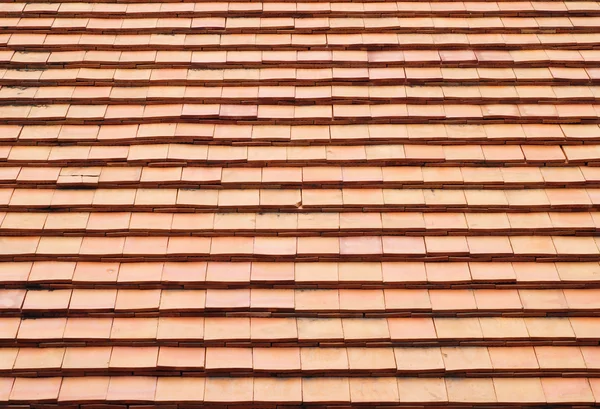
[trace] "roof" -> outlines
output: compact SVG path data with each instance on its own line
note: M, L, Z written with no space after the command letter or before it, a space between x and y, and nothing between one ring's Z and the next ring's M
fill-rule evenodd
M599 1L305 1L139 1L0 0L0 407L238 408L495 407L600 407L600 38Z

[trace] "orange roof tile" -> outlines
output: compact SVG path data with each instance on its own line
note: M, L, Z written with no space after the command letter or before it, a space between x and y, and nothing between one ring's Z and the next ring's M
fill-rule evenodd
M194 407L466 407L596 407L600 401L600 172L599 2L593 1L332 1L94 2L2 2L0 45L0 406L30 408L51 406Z

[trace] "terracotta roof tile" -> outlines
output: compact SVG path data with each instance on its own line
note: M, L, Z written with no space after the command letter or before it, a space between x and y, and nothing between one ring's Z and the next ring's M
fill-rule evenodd
M600 190L596 22L600 7L596 2L556 1L334 2L5 3L0 40L0 241L0 401L25 407L44 405L209 406L387 405L437 406L594 405L600 396L598 347L599 217Z

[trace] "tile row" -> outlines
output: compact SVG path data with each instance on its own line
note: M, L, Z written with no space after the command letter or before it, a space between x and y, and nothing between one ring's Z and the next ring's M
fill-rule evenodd
M337 187L428 188L458 187L471 188L489 188L600 187L600 168L596 166L537 167L529 166L482 167L466 166L432 166L335 166L279 167L275 166L259 167L206 167L188 166L156 167L122 166L72 167L0 167L0 186L26 188L67 188L78 187L115 188L126 187L157 188L161 187L196 188L295 188ZM511 162L507 156L505 162Z
M600 317L486 317L454 318L445 317L395 318L307 318L299 317L279 318L239 317L171 317L137 318L50 318L24 319L17 317L0 317L0 343L3 347L28 346L56 347L65 346L169 346L226 346L230 347L311 346L325 348L345 346L382 347L401 346L527 346L531 345L596 346L600 339Z
M164 33L142 34L48 34L32 32L28 33L8 33L0 35L0 46L12 50L34 51L58 49L62 51L81 50L108 50L121 49L130 50L133 45L139 50L152 49L187 51L188 50L271 50L283 47L290 50L326 49L330 50L349 49L347 48L367 50L376 46L394 49L412 49L419 47L430 49L446 49L459 47L485 49L502 47L535 49L562 48L567 47L573 49L592 49L600 43L597 34L576 32L560 33L471 33L467 26L462 33L448 33L448 28L441 29L436 33L404 33L374 32L346 34L267 34L244 33L226 34L170 34Z
M50 208L74 211L173 211L182 212L207 211L246 211L269 212L276 211L299 212L320 210L337 211L378 211L390 209L425 212L454 210L469 212L519 210L536 211L597 209L600 205L600 189L485 189L360 189L356 188L334 189L174 189L167 188L157 189L142 188L104 189L8 189L0 189L0 210L46 211Z
M0 348L0 376L73 376L142 375L211 377L220 376L274 376L282 377L305 376L358 376L362 375L393 376L411 376L427 374L428 378L438 376L465 377L499 376L550 377L562 374L596 377L600 370L600 347L583 346L469 347L454 347L338 348L290 347L286 348L182 347L153 346L145 347L108 346L103 347L31 348Z
M538 288L581 288L581 284L585 284L585 288L596 288L600 282L600 266L598 262L553 263L509 262L482 263L478 262L446 262L442 263L406 262L288 262L134 262L130 263L100 262L35 261L27 262L0 263L0 282L6 288L93 288L97 286L104 289L115 288L121 289L178 288L339 288L347 287L362 288L391 288L395 287L414 288L484 288L491 289Z
M454 317L519 316L528 317L551 316L600 316L600 289L401 289L253 289L209 289L205 290L149 289L62 289L34 290L16 289L0 290L0 316L48 317L65 316L69 317L198 316L227 316L235 312L251 316L294 317L408 317L413 316Z
M45 104L68 103L96 103L117 104L154 103L249 104L262 104L275 102L279 105L290 104L308 105L334 103L371 104L392 103L443 104L458 104L473 105L494 103L499 104L527 104L518 106L520 116L561 116L562 105L553 106L553 104L569 103L576 105L572 109L580 108L582 116L588 106L583 103L598 103L600 99L600 86L485 86L481 85L467 86L360 86L344 85L322 86L255 86L247 87L155 86L139 87L63 86L17 87L0 85L0 104L19 104L28 103Z
M255 121L264 124L354 124L358 121L365 123L419 123L431 121L449 121L457 123L475 123L495 120L504 123L534 123L542 121L548 121L556 123L575 123L584 122L596 124L600 121L600 104L583 103L561 104L520 104L496 103L479 105L475 104L432 103L420 104L383 103L377 104L327 104L314 105L222 104L191 103L175 104L171 103L157 104L68 104L26 105L24 101L22 105L0 105L0 122L11 123L44 123L48 121L63 124L113 124L191 120L211 123Z
M570 33L574 31L594 33L598 28L597 16L565 16L547 17L543 14L533 17L497 17L489 16L467 17L440 17L436 16L418 17L358 17L354 16L342 17L264 17L259 17L182 17L178 16L137 18L132 16L125 18L114 16L107 18L67 18L50 16L36 17L5 17L0 20L0 25L5 33L18 33L30 31L53 34L64 33L78 33L82 34L99 33L107 34L116 33L123 34L164 33L196 33L200 29L204 33L288 33L292 30L291 38L301 33L312 34L316 32L337 33L367 33L371 32L416 33L443 33L450 30L454 33L509 33L536 32L543 33L547 30Z
M160 2L150 3L90 3L72 2L58 3L10 2L5 4L2 11L8 16L49 16L53 15L75 17L151 17L158 16L162 18L186 16L185 17L247 15L257 14L269 16L303 15L314 16L332 15L337 16L393 16L400 15L404 16L431 15L439 16L450 15L504 15L508 16L519 15L566 15L591 14L600 12L600 4L595 1L519 1L510 2L477 1L427 2L397 2L393 1L377 2L248 2L188 2L177 4Z
M392 50L375 51L359 50L332 50L230 51L165 51L157 50L135 51L33 51L16 51L5 49L0 51L0 65L9 69L22 68L58 67L71 68L79 67L86 68L113 67L122 68L166 68L170 67L219 68L265 68L272 66L291 68L300 68L313 66L317 64L322 68L350 65L354 67L409 67L414 66L441 67L541 67L567 65L571 67L595 67L600 59L600 50L545 49L535 50L470 49Z
M259 175L262 181L262 167L277 166L287 168L331 167L334 175L342 164L346 170L354 166L354 172L361 171L359 165L369 165L377 176L377 166L392 164L403 167L409 165L433 166L443 164L454 165L450 171L421 171L444 182L444 175L454 175L454 179L463 178L461 168L484 166L517 167L512 172L516 175L523 167L551 165L573 167L577 170L588 169L588 175L593 174L600 158L600 145L592 144L564 145L548 144L534 145L454 145L414 144L334 146L317 145L311 146L234 146L210 144L139 144L135 145L89 146L74 146L64 145L52 146L10 145L0 146L0 160L3 168L8 168L4 173L11 175L18 166L35 166L52 167L55 174L58 166L85 168L72 171L71 176L83 176L86 167L95 166L117 165L131 167L130 172L138 172L139 166L169 166L153 173L159 181L161 175L173 175L168 179L183 177L182 163L186 165L186 176L194 173L211 172L210 168L216 167L212 172L218 172L224 166L236 165L255 168L252 181ZM41 168L32 168L28 173L35 175ZM560 179L563 171L555 171L556 179ZM533 131L544 131L543 126ZM345 172L350 175L352 169ZM546 171L549 176L553 171Z
M308 145L325 144L330 146L341 145L407 143L427 143L436 142L442 144L480 143L484 144L531 143L558 141L565 144L575 144L583 142L598 142L600 138L600 126L596 124L469 124L367 124L345 125L285 125L207 124L180 122L166 122L161 124L91 125L0 125L0 143L4 144L16 141L21 145L44 143L49 144L67 142L81 144L111 144L126 142L130 145L152 142L180 143L185 142L217 142L221 144L252 145L263 145L292 143Z
M169 170L155 171L156 175L173 173L174 177L183 172L182 164L186 165L186 173L193 172L192 164L216 167L239 165L255 167L280 165L284 167L345 165L349 168L361 165L379 166L392 164L397 166L416 165L454 165L455 175L458 167L487 166L554 166L597 165L600 159L600 144L529 144L525 145L509 144L498 145L458 144L448 145L426 144L389 144L345 146L341 145L285 146L235 146L211 144L172 144L156 144L76 146L62 145L54 146L8 145L0 146L0 159L3 167L11 166L8 174L14 173L14 167L36 165L45 167L56 166L84 167L109 165L134 166L175 166ZM28 129L37 134L45 135L46 130L59 131L63 128L41 126ZM543 132L546 128L534 126L532 132ZM82 112L89 112L89 106L77 106L82 108ZM50 140L57 139L57 135L49 134ZM259 170L254 172L254 177L263 172ZM51 106L39 106L41 110ZM436 171L423 171L430 174ZM155 106L149 105L153 111Z
M372 234L415 235L452 235L459 234L471 236L486 235L597 235L600 231L600 212L555 212L495 213L409 212L350 212L260 213L240 212L221 213L104 212L0 212L0 234L14 235L125 236L152 235L180 235L209 236L227 234L269 235L332 236L360 233Z
M0 237L0 260L5 261L20 261L37 260L44 261L63 260L82 261L119 260L140 261L201 261L205 260L224 261L380 261L382 257L392 261L416 260L423 261L600 261L600 237L576 236L365 236L346 236L342 237L310 236L291 237L279 236L219 236L215 237L189 236L68 237L64 236L4 236Z
M509 407L522 407L526 405L554 404L559 405L575 404L591 407L600 401L600 384L597 379L576 377L572 378L485 378L481 379L451 378L336 377L286 378L245 377L237 378L218 377L202 378L180 378L141 376L135 377L123 376L97 377L0 378L0 401L13 403L26 408L37 406L37 402L65 404L71 402L79 403L96 402L101 404L116 403L125 408L134 403L145 403L147 407L169 403L183 407L190 406L205 408L228 404L242 404L249 408L258 408L278 404L314 407L346 407L350 405L382 404L394 408L407 406L414 407L415 403L442 405L446 407L486 407L499 404Z
M202 85L209 86L289 85L336 85L343 81L357 83L365 82L372 85L422 84L427 85L437 84L471 86L475 84L502 85L539 85L566 84L570 86L596 84L600 78L600 71L597 67L583 68L558 66L531 68L508 67L490 68L416 67L345 67L327 68L217 68L213 69L177 68L62 68L0 69L0 84L12 87L58 85L65 86L87 86L90 93L94 87L117 86L177 85L182 86Z

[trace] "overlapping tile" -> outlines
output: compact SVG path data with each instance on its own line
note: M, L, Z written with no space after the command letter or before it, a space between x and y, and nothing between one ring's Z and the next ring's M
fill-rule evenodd
M18 141L19 145L54 144L67 141L81 145L91 144L106 145L122 142L132 144L171 142L185 142L254 145L286 144L309 145L325 144L333 146L350 145L404 143L419 144L435 142L446 145L451 144L477 143L484 145L499 145L518 142L523 144L557 142L568 144L592 143L600 140L600 130L597 124L487 124L480 125L460 124L379 124L357 125L263 125L175 123L166 122L158 124L95 125L3 125L1 142L3 146ZM498 149L502 151L507 148L484 148L491 151Z
M182 164L190 166L189 174L195 170L191 166L241 166L264 167L270 164L280 166L347 166L346 173L350 173L353 166L364 165L380 166L385 165L415 165L444 166L444 162L457 167L474 166L528 166L585 165L596 166L600 160L600 145L591 143L585 146L555 145L549 146L512 144L508 145L488 146L465 144L449 146L433 146L426 144L400 144L337 146L240 146L202 145L189 147L185 144L162 144L95 146L1 146L0 156L6 166L14 167L28 165L84 167L113 165L136 166L152 165L157 166L175 165L178 169L172 173L177 174ZM422 174L433 174L435 170L423 169ZM552 170L546 170L547 179L551 180ZM462 173L449 169L446 173ZM587 173L593 175L594 169L588 169ZM557 170L557 174L568 171ZM14 168L6 173L14 173Z
M58 403L77 402L118 402L156 404L181 401L194 404L222 404L226 402L245 404L271 404L283 398L295 403L305 401L309 404L393 404L398 405L414 403L461 405L502 404L511 405L524 400L530 404L562 404L566 399L585 405L594 405L597 382L583 378L558 378L506 379L490 378L477 380L432 378L424 381L418 378L393 379L387 378L331 378L320 382L312 378L269 379L249 378L209 378L205 381L186 378L170 379L151 377L91 377L87 380L79 378L64 378L57 377L44 379L3 378L6 390L6 399L16 403L29 402L27 390L35 389L39 391L34 397L36 402ZM423 384L428 388L424 391L416 392L414 387ZM516 385L520 386L518 395L510 392ZM89 382L90 386L84 392L80 388ZM328 387L323 391L323 385Z
M595 166L542 167L536 166L526 166L523 150L513 146L509 148L482 147L481 151L487 161L496 161L501 165L508 163L514 166L484 167L467 161L464 145L457 148L451 146L444 148L435 155L423 156L426 166L356 166L286 166L246 167L240 164L225 167L217 166L175 166L165 167L143 166L118 166L109 162L110 166L64 167L48 167L6 166L0 170L0 185L4 188L72 188L76 187L99 188L182 188L194 189L227 188L231 189L248 188L338 188L434 188L449 187L471 189L504 189L519 188L532 189L564 187L576 188L596 188L600 180L600 174ZM461 155L464 161L461 166L451 167L441 166L441 155ZM580 147L565 146L567 160L578 152L586 153ZM424 147L422 154L426 154L429 147ZM538 155L537 160L546 159ZM499 162L503 156L506 162ZM529 148L524 149L530 154Z
M237 261L247 260L258 261L298 260L309 261L375 261L383 257L393 261L594 261L600 260L599 237L553 236L427 236L423 237L405 236L386 236L298 237L233 236L203 237L169 236L162 235L149 237L134 236L122 237L16 236L3 236L0 240L2 247L0 254L2 261L52 260L99 261L103 260L128 261L150 260L159 261L175 261L179 260L200 261L204 260Z
M478 122L501 119L506 123L533 123L546 120L552 123L598 123L600 105L586 104L535 105L531 104L488 104L484 105L466 104L376 104L300 105L294 106L272 105L210 104L167 104L145 105L131 103L127 105L98 104L94 105L64 104L32 105L15 105L0 107L0 120L6 123L21 124L27 123L36 124L52 123L69 125L82 124L119 124L147 122L152 123L170 122L174 121L210 123L220 122L227 123L240 123L246 121L255 121L260 124L287 125L294 123L317 124L353 124L359 119L365 123L416 123L448 121L457 123Z
M169 233L192 236L214 236L231 233L251 233L255 235L270 235L275 229L267 223L278 219L282 226L277 230L280 234L310 236L340 236L356 233L407 235L419 233L427 236L444 235L486 236L561 235L576 234L580 236L594 236L599 230L600 212L555 212L501 213L472 213L369 212L351 212L335 213L309 212L281 215L266 213L228 213L176 214L153 212L122 212L116 215L109 212L54 212L50 213L12 212L3 215L0 221L0 231L8 235L37 235L102 236L106 235L119 236L158 235Z
M144 68L192 67L201 68L239 68L243 67L262 68L275 67L283 62L287 68L308 68L312 66L341 68L348 64L352 67L437 67L442 66L442 70L449 68L470 67L474 68L515 67L523 68L560 66L568 63L570 67L588 67L593 68L599 57L597 50L544 49L533 52L518 49L506 50L472 50L466 49L430 50L385 50L379 51L357 50L338 50L330 51L308 50L230 51L191 51L179 53L171 51L151 49L143 51L93 51L34 51L30 52L7 50L0 55L0 66L12 69L21 67L36 68L61 68L97 68L114 66L119 69L133 69L138 64L144 64Z
M442 83L453 86L476 83L484 85L597 85L599 76L595 68L554 66L546 67L499 68L413 67L368 67L283 68L223 68L219 69L155 68L134 69L130 68L64 68L1 69L0 85L13 86L26 86L54 85L59 81L62 86L91 85L99 81L103 85L131 86L170 85L186 86L219 85L233 86L248 85L318 85L328 86L344 81L375 85L393 85L404 84L427 85L434 83Z
M171 103L182 102L202 104L236 105L243 103L252 103L266 105L273 102L284 103L311 104L317 102L324 105L335 103L343 104L374 103L406 103L415 104L453 102L458 106L485 105L492 103L516 103L522 111L523 116L536 114L536 108L531 104L542 103L549 109L556 105L557 115L572 103L584 110L588 105L583 102L596 103L600 94L600 86L585 86L574 88L563 86L475 86L458 88L446 86L335 86L307 86L230 87L170 86L126 87L101 87L75 86L71 87L57 86L29 87L31 88L3 86L0 90L0 101L24 104L32 102L39 104L69 103L74 105L78 103L95 102L101 105L108 104L153 102L158 103Z
M287 33L292 29L292 34L287 34L288 42L294 44L294 36L326 31L319 40L313 42L320 46L326 39L339 40L334 35L338 33L344 34L355 33L361 35L369 33L376 33L390 45L392 36L386 36L386 32L399 33L444 33L450 29L454 33L494 33L509 34L527 32L545 32L549 30L561 33L592 32L598 22L592 16L554 17L482 17L470 18L449 16L445 17L433 16L428 18L418 17L333 17L310 18L284 17L233 17L206 19L175 16L170 18L141 18L129 15L126 19L115 15L108 18L72 19L59 16L53 16L13 18L8 18L3 21L4 32L18 34L32 30L37 33L106 34L118 33L123 34L188 34L195 35L200 29L204 33L213 33L222 35L255 33L259 35ZM19 42L11 37L7 44Z
M38 17L43 16L104 18L114 16L125 18L146 17L197 17L208 16L219 17L256 15L268 17L273 16L279 17L292 14L305 17L320 16L360 17L419 16L431 17L444 16L523 16L532 15L538 17L541 12L545 16L574 16L596 14L599 8L597 2L583 2L559 1L550 3L541 1L528 2L524 1L510 2L441 2L425 3L416 7L412 2L395 2L383 3L355 2L350 6L334 1L315 4L309 2L285 3L255 2L251 4L232 2L232 4L217 3L187 2L181 5L174 5L170 3L92 4L77 3L49 4L42 2L26 4L18 3L8 3L5 12L7 16L18 17Z
M176 210L180 212L212 211L229 212L241 210L247 212L258 212L262 210L293 212L315 212L318 208L330 211L378 211L385 210L421 212L437 212L449 210L456 212L496 212L529 210L538 212L576 210L595 210L598 206L598 189L593 188L512 189L463 189L457 188L417 189L346 188L298 189L216 189L170 188L166 189L134 188L81 190L59 189L18 189L6 188L0 190L0 210L31 211L39 212L48 209L68 209L80 212L92 210L118 212L141 211L146 212L157 211L166 212Z
M121 317L139 313L145 316L226 316L238 312L254 316L287 317L314 317L323 316L338 317L451 316L494 316L498 315L531 317L540 316L576 316L594 313L600 306L600 289L388 289L255 289L164 290L156 289L100 289L0 290L0 297L3 301L0 316L53 317L59 316L78 317Z
M383 377L408 376L425 373L430 377L457 376L477 377L492 376L506 378L518 375L523 377L558 376L562 373L574 374L599 373L598 350L594 347L560 346L492 347L406 347L388 348L334 347L328 348L308 347L270 348L260 347L248 348L198 347L182 348L163 346L135 347L119 346L105 347L29 348L25 347L6 349L0 373L26 377L55 375L72 376L87 374L97 376L150 375L170 377L181 376L200 378L215 376L247 376L251 374L258 379L275 374L281 377L314 376L346 376L375 375ZM96 356L86 364L82 364L81 359L89 359L92 352Z
M139 34L117 33L101 34L86 30L84 34L71 34L52 31L48 34L27 32L5 34L0 40L0 45L14 51L34 51L61 50L65 51L84 50L129 50L133 43L138 50L179 50L183 51L216 50L258 51L270 50L276 47L293 50L343 50L350 46L354 49L367 50L374 46L389 49L408 49L417 47L427 49L450 49L459 46L486 49L496 48L500 45L509 47L540 50L549 47L565 47L586 50L598 45L598 41L592 33L570 31L566 33L539 33L523 34L514 32L502 33L471 33L470 27L464 27L452 37L445 36L452 27L441 27L431 34L425 33L404 33L388 32L378 29L374 32L363 33L364 28L357 33L305 34L261 34L251 33L197 34L201 29L193 34L169 34L168 29L158 33Z

